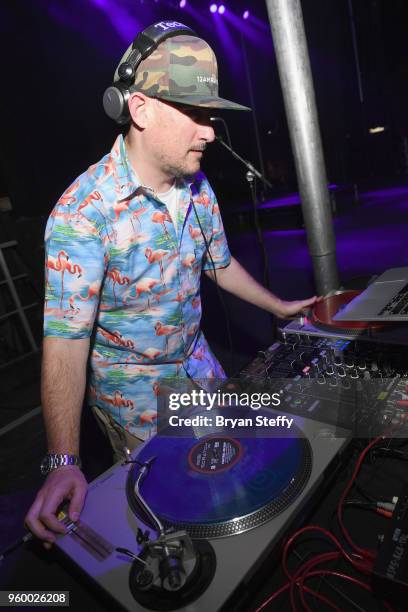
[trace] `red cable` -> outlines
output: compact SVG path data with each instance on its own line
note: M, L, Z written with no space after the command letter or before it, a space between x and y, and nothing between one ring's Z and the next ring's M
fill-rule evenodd
M284 547L282 563L284 571L288 578L292 580L292 574L288 571L287 562L288 549L292 544L294 539L304 533L311 531L317 531L323 533L328 539L332 541L346 559L357 569L370 574L371 568L371 562L369 566L366 561L362 564L353 559L332 533L320 526L310 525L311 526L306 526L300 529L293 534L286 543ZM329 555L334 553L325 553Z
M296 612L295 587L299 588L302 603L306 610L313 612L304 599L304 590L323 601L332 608L341 612L335 605L326 598L303 584L307 578L316 575L332 574L355 583L371 592L371 587L365 583L351 576L330 570L319 570L309 571L313 566L331 560L338 559L340 554L358 570L366 574L370 574L372 570L372 564L377 555L372 551L359 547L354 543L343 522L343 504L352 487L363 462L367 454L384 436L378 436L368 444L366 448L362 451L358 459L351 478L344 490L339 501L337 512L337 516L341 530L347 542L360 558L363 563L358 562L347 552L334 535L327 530L319 526L307 526L295 532L284 545L282 561L283 569L289 581L274 593L257 608L256 612L260 611L283 592L290 588L290 597L292 610ZM294 540L306 531L319 531L332 541L340 552L323 553L301 565L293 575L289 571L287 563L288 551ZM376 512L388 518L393 517L391 512L378 508ZM392 607L385 601L384 604L388 610L392 612Z
M304 607L308 612L314 612L308 605L305 600L303 592L304 586L304 581L315 576L322 575L334 575L340 578L350 581L371 593L372 591L371 586L351 576L342 573L335 570L323 569L315 570L304 575L300 579L299 587L301 600Z
M299 593L303 606L309 609L307 604L304 598L304 592L303 594L304 585L298 580L302 581L303 576L302 575L306 576L312 567L320 563L321 563L333 560L337 560L340 556L340 552L332 552L330 553L324 553L315 557L311 559L305 563L299 568L291 581L291 587L290 596L292 608L296 608L295 597L295 586L297 586L299 590ZM337 606L335 610L338 610Z
M276 591L253 612L260 612L270 603L290 587L290 583L288 582L281 587ZM321 600L329 606L333 607L333 604L324 596L308 587L304 586L305 591L312 595Z
M338 521L344 537L350 546L362 556L369 559L374 560L376 556L374 552L360 547L354 543L343 522L343 504L353 485L362 463L366 456L374 445L384 438L380 436L372 440L363 451L362 451L354 469L352 476L349 482L346 486L341 496L338 506L337 515Z

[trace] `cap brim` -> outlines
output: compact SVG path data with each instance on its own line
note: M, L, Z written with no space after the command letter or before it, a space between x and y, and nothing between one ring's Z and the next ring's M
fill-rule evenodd
M192 106L204 108L212 108L229 110L252 111L252 109L243 105L218 97L205 97L194 95L181 95L177 96L165 95L157 96L154 96L165 101Z

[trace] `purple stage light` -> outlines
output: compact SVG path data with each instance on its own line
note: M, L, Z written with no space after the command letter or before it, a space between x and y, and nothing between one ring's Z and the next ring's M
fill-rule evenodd
M216 4L211 4L210 7L210 11L211 13L215 13L217 11L218 7Z
M218 13L220 14L224 14L225 12L225 7L224 5L220 5L218 9Z
M247 10L245 10L243 14L243 19L248 19L249 17L249 11Z
M180 0L179 5L180 8L184 8L186 5L187 1L185 0Z

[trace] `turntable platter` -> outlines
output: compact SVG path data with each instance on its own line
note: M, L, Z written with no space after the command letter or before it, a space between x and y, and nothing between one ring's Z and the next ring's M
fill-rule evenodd
M137 456L139 462L145 462L156 457L141 487L141 493L144 499L165 525L185 530L194 538L224 537L246 531L266 522L287 508L300 493L307 482L311 472L312 458L310 443L293 424L290 433L274 438L241 437L237 438L222 434L195 438L164 437L159 435L151 439ZM133 494L134 483L139 467L135 465L129 472L127 487L128 500L132 509L139 518L145 518Z
M357 321L335 321L333 318L339 311L343 307L350 302L362 292L361 290L350 290L336 293L336 294L325 298L313 306L311 316L310 322L318 328L329 331L337 330L346 332L352 334L359 334L365 330L372 330L384 328L384 324L371 322Z

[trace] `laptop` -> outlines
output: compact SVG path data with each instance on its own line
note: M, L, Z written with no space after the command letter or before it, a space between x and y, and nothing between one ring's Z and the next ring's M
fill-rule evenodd
M408 321L408 267L401 267L387 270L379 276L359 295L339 310L333 318L336 321L378 321L389 322Z

